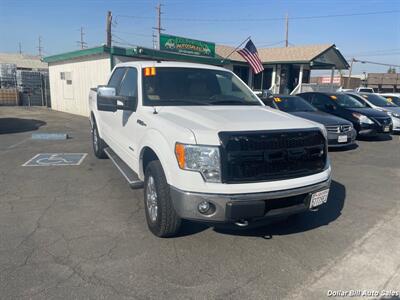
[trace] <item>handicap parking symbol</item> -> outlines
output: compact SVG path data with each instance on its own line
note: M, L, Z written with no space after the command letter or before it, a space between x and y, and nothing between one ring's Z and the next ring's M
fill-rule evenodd
M87 153L39 153L22 165L23 166L63 166L80 165L84 159L87 155Z

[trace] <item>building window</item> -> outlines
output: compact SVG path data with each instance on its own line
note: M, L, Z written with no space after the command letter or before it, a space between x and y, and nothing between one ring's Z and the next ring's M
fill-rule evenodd
M245 66L233 66L233 72L242 80L247 84L248 83L249 73L249 67Z
M72 80L66 80L66 84L68 85L72 85Z
M254 75L253 78L253 84L252 88L255 90L265 90L270 88L271 87L272 75L272 71L274 71L270 68L265 68L264 71ZM263 82L262 84L260 83Z
M70 72L60 72L60 79L63 80L71 81L72 79L72 73Z

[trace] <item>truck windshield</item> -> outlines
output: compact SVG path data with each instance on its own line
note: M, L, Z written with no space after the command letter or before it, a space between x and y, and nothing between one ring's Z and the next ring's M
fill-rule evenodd
M298 112L305 111L309 112L312 111L316 111L316 108L300 97L296 96L278 96L273 98L275 103L279 108L281 110L287 112Z
M152 72L146 72L143 68L143 105L150 106L172 106L195 105L262 105L257 97L235 76L231 73L226 71L196 68L162 67L152 68Z

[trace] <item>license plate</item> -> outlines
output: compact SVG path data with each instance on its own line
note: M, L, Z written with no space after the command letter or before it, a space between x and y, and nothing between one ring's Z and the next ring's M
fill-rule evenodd
M310 202L310 207L311 209L318 206L323 204L327 202L328 199L329 189L326 189L312 194Z
M338 136L338 142L341 143L346 143L348 140L348 136L346 135L340 135L342 136Z
M384 128L384 132L389 132L390 131L390 127L389 126L385 126Z

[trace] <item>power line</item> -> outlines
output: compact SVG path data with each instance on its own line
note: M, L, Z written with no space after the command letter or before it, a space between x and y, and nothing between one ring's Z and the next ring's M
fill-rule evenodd
M241 18L219 19L210 19L188 18L169 18L167 17L163 19L169 21L192 22L254 22L275 21L279 21L286 20L286 17L262 18ZM400 10L392 10L390 11L386 11L364 12L357 13L339 14L321 15L307 16L299 16L291 17L291 20L304 20L321 19L330 18L349 17L360 16L375 15L388 14L399 13ZM117 17L124 18L147 19L153 19L153 17L143 16L121 15L117 15Z
M266 44L261 44L263 43L257 44L257 47L266 47L273 46L281 44L284 44L285 42L285 40L282 40L277 42Z
M115 30L113 30L113 32L117 32L118 33L130 35L137 36L147 37L150 35L148 34L140 33L130 32Z
M386 56L393 56L400 55L400 51L396 52L390 53L384 53L368 54L363 54L355 55L353 56L362 57L369 57ZM349 57L349 55L346 56Z
M385 66L396 67L400 67L400 65L384 63L371 61L361 60L353 58L352 58L351 62L356 62L364 64L372 64Z
M130 42L114 34L113 35L113 40L111 41L116 42L120 44L123 44L128 45L133 47L137 47L138 45L130 43ZM114 40L114 38L117 38L119 41Z

